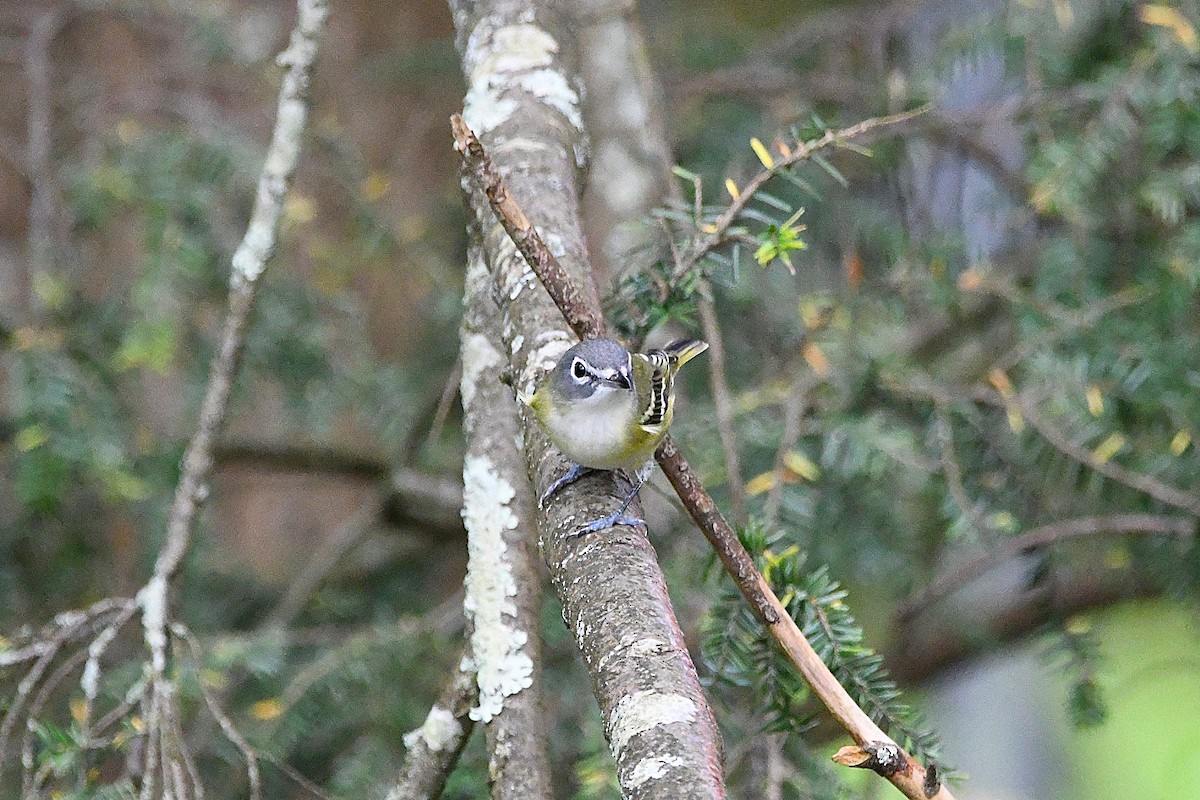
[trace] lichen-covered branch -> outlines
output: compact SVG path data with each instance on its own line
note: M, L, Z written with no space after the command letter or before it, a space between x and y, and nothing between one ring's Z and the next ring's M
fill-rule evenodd
M470 735L475 722L468 713L477 706L479 691L473 660L468 647L452 678L428 713L422 725L404 736L406 756L400 775L387 796L387 800L435 800L440 796L446 781Z
M141 607L145 640L150 656L147 727L152 731L164 731L163 720L175 715L174 696L167 674L167 630L170 619L168 588L190 547L191 535L198 510L207 495L213 460L213 446L224 422L245 339L245 328L253 306L257 284L273 251L286 195L296 168L309 110L308 91L318 49L318 39L328 12L325 0L298 0L298 20L288 47L276 60L286 69L279 94L275 126L258 184L255 202L245 234L232 259L229 301L217 354L212 363L197 426L185 452L180 478L168 518L166 539L156 561L153 576L137 595ZM146 786L152 786L157 766L152 762L158 748L163 748L163 772L166 777L166 742L152 740L147 749Z
M500 316L490 292L490 279L477 229L469 249L461 333L461 388L466 446L463 474L463 519L467 530L468 562L464 608L471 623L472 662L479 690L477 704L469 711L472 719L485 722L489 757L489 772L494 800L548 800L552 797L545 725L538 695L539 657L539 625L542 591L534 553L536 508L520 447L520 424L511 391L497 378L508 362L501 351Z
M542 553L565 616L590 673L623 793L629 798L724 798L717 729L675 617L652 547L642 532L619 526L596 537L571 537L579 523L617 510L619 490L610 474L594 474L557 493L538 520ZM460 133L470 125L488 145L497 179L502 174L507 190L528 200L524 207L538 222L542 252L534 255L538 268L560 269L568 305L580 311L573 320L581 335L600 331L598 304L590 276L578 217L576 172L583 140L573 73L563 60L570 44L560 5L505 2L451 2L468 90ZM574 342L575 336L514 242L529 249L531 226L516 213L505 219L516 232L515 241L489 212L483 193L492 181L474 158L467 162L472 185L481 189L472 202L482 224L483 253L489 268L491 295L500 303L503 351L513 382L524 388ZM523 426L527 471L538 493L568 466L535 424L526 418ZM488 200L503 207L507 196L492 192ZM459 136L460 147L481 152L473 144Z

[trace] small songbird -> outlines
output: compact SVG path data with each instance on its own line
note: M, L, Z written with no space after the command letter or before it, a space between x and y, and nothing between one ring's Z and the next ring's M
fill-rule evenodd
M551 440L575 464L548 488L541 498L542 504L558 490L592 470L638 470L646 464L666 434L673 417L675 375L684 364L707 349L708 343L697 340L680 340L646 353L632 353L611 338L585 339L566 351L552 370L545 374L532 394L523 398ZM618 512L585 525L578 533L595 532L618 524L642 525L642 520L624 514L644 482L643 474L638 472L637 481Z

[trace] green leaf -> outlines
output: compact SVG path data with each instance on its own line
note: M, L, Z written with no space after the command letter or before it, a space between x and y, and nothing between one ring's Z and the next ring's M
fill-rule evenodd
M128 329L120 346L114 356L114 367L119 371L127 371L134 368L147 367L160 374L165 373L174 360L177 347L178 330L175 321L167 319L139 321Z

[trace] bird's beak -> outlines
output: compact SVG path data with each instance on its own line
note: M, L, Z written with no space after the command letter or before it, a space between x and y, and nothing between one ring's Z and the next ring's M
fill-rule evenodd
M632 385L629 376L624 370L619 371L615 371L605 376L607 381L619 387L626 389L630 389Z

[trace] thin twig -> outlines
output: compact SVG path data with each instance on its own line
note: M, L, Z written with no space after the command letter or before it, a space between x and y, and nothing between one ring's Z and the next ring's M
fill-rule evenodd
M374 530L382 509L382 499L376 492L369 499L360 504L359 508L340 523L329 538L309 557L304 566L290 583L283 596L258 627L260 633L287 627L301 611L310 596L322 583L333 569L348 552L362 542L367 535Z
M497 217L522 255L550 294L556 305L564 310L564 317L581 339L598 337L603 333L603 321L598 311L585 300L584 296L568 277L563 267L546 245L520 206L508 192L503 180L479 140L459 114L451 116L451 126L460 155L485 193Z
M418 448L413 455L427 451L429 447L439 439L459 391L462 373L462 359L460 354L456 359L453 369L447 377L426 434Z
M768 491L763 510L763 515L768 528L773 528L778 524L781 512L784 482L783 475L786 465L787 454L794 449L800 437L803 418L808 405L809 394L823 379L809 368L798 365L786 398L783 413L784 426L782 431L773 466L775 478Z
M656 459L686 508L708 540L753 610L834 718L861 745L887 749L896 759L876 771L913 800L952 800L953 794L944 786L926 786L927 770L888 737L854 701L820 659L791 616L786 611L725 518L668 435L656 453ZM466 171L486 190L494 212L551 296L569 325L581 336L598 335L604 328L599 313L584 303L581 295L541 240L514 198L509 194L480 142L457 114L450 120ZM809 143L810 150L837 141L837 134L827 134L828 142ZM887 123L876 120L871 126L846 129L860 132Z
M244 737L221 707L219 702L209 689L202 678L198 677L197 682L209 712L216 721L229 741L237 748L246 764L252 800L260 800L262 791L257 752ZM202 650L196 637L183 625L177 623L172 626L173 634L185 641L191 654L194 668L198 675L203 666Z
M298 0L298 19L288 47L276 60L287 69L280 88L276 120L245 236L232 257L229 302L218 351L213 360L197 426L184 455L181 474L168 519L166 539L156 561L153 575L137 596L143 611L144 638L150 654L149 711L146 724L151 733L146 766L152 767L156 736L162 723L161 714L170 709L166 651L170 616L168 588L189 550L194 520L206 496L213 463L213 447L225 420L233 384L240 363L246 325L252 309L259 280L273 251L285 200L297 163L308 115L308 90L318 49L317 40L328 12L325 0ZM147 783L153 783L152 770L147 773Z
M980 541L987 541L990 537L991 528L987 523L974 500L969 496L964 483L961 465L954 451L952 420L949 411L949 403L942 399L935 401L935 437L938 443L941 465L952 498L966 517Z
M1055 543L1101 535L1143 534L1182 537L1195 536L1197 523L1195 519L1147 514L1132 513L1103 516L1092 516L1060 521L1044 525L1003 541L998 547L960 564L932 581L918 593L904 602L896 613L898 618L906 619L926 610L935 603L1009 559Z
M727 379L723 338L714 303L710 298L700 296L697 305L702 332L709 345L710 383L715 410L716 425L723 451L731 502L736 520L744 526L748 519L745 490L740 462L736 432L734 403Z

